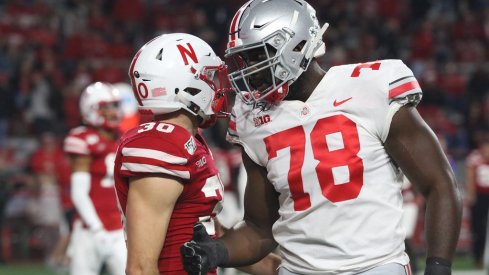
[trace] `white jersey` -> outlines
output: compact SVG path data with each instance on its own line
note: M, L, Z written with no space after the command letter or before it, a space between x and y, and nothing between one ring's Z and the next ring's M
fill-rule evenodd
M401 225L402 213L402 199L401 195L402 173L387 154L383 145L388 135L392 118L402 105L409 103L417 104L421 98L421 90L411 70L401 60L383 60L370 63L337 66L330 69L305 103L300 101L283 101L279 105L266 108L254 108L250 105L246 105L237 99L228 131L228 140L241 145L253 161L267 169L267 177L279 194L280 217L273 225L274 238L279 243L283 259L282 265L294 273L303 274L354 274L379 265L393 262L405 265L410 261L404 251L405 233Z

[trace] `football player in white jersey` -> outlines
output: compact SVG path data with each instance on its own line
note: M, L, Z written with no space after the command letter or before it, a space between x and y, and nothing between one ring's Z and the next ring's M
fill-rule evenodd
M231 266L248 264L259 259L278 246L283 258L279 274L378 274L393 275L410 274L409 259L404 250L405 233L401 223L402 215L401 185L404 173L426 199L427 275L450 274L452 258L460 230L461 208L453 172L434 134L416 111L422 92L411 70L400 60L381 60L360 64L336 66L324 72L315 59L326 52L322 37L328 25L320 27L313 8L303 0L256 0L245 3L231 21L229 40L226 55L236 60L238 69L229 75L234 88L245 91L238 93L229 126L228 140L241 146L248 179L245 196L244 221L216 241L202 238L185 244L186 249L182 249L187 271L205 273L208 266ZM210 255L225 255L221 259Z

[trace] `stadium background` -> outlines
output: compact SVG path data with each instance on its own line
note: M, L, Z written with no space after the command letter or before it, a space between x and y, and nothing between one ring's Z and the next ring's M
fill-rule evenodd
M185 0L112 0L0 0L0 250L0 274L40 274L57 238L63 203L59 198L59 193L64 191L70 176L59 145L68 129L80 124L78 97L82 89L92 81L127 82L127 69L132 56L148 40L160 34L170 32L187 32L198 36L206 41L222 56L226 45L228 25L235 11L243 4L243 0ZM400 58L412 69L424 92L424 97L418 108L422 115L446 146L446 152L450 156L463 195L466 157L475 147L478 132L489 128L489 46L489 0L323 0L310 2L316 9L321 22L330 22L330 27L325 36L328 52L320 61L326 68L335 65L389 58ZM456 269L473 269L470 257L469 207L465 204L463 225L457 250ZM229 166L237 165L232 156L235 152L224 140L225 121L206 132L215 150L229 156ZM424 250L421 215L413 242L416 252L422 257ZM16 266L32 266L17 270Z

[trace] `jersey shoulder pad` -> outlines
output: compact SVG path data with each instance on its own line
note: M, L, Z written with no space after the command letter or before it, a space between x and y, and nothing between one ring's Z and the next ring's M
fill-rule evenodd
M390 101L400 101L405 104L410 103L417 105L422 97L422 91L420 86L411 69L405 65L403 61L396 59L392 59L390 60L383 60L382 65L386 71L385 72L384 77L386 77L386 82L388 85L388 92L387 96Z
M190 179L190 166L188 165L197 148L197 143L194 137L183 128L170 124L166 126L165 130L160 131L155 127L148 130L142 123L142 128L137 128L126 133L123 137L118 152L121 156L121 173L127 176L132 176L144 174L164 174L184 179Z
M101 139L99 134L92 128L83 126L79 126L71 130L64 139L64 143L63 147L65 152L69 154L88 155L91 153L91 146L98 143Z
M236 115L234 109L233 110L231 114L226 135L226 140L231 143L235 144L239 143L239 137L236 126Z

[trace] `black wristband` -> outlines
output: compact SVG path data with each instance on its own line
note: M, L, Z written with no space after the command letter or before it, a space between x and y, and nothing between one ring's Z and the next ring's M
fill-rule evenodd
M438 265L447 266L445 267L451 268L451 262L447 260L442 258L436 257L431 256L426 259L426 263L427 265L431 264Z
M451 275L451 262L445 259L437 257L428 257L426 260L426 264L425 275Z
M217 261L216 265L219 266L224 266L228 263L229 257L228 250L224 243L220 240L218 238L215 243L216 247L216 259Z

